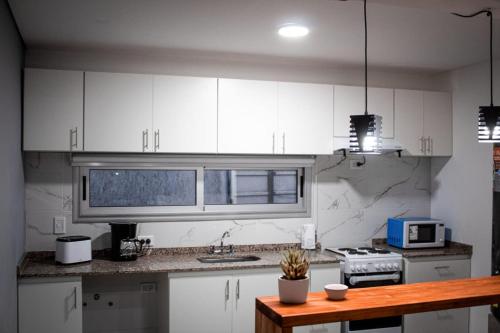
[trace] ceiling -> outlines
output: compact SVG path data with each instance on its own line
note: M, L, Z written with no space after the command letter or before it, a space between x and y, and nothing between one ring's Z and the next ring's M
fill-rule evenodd
M302 60L306 62L324 62L343 65L358 65L363 63L363 30L362 1L311 0L132 0L9 0L12 11L28 48L58 48L116 50L153 53L176 51L208 52L283 57ZM450 10L466 13L487 7L493 8L500 19L500 0L368 0L369 50L369 64L378 67L402 68L431 71L444 71L483 61L488 59L488 19L483 15L473 19L462 19L449 14ZM285 40L277 35L276 28L289 22L305 24L311 29L310 35L300 40ZM496 36L500 36L500 20L496 20L495 30ZM500 55L500 43L495 43L495 52Z

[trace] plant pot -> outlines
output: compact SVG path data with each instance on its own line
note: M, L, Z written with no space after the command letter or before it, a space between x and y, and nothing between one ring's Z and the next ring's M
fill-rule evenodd
M305 303L307 299L307 295L309 290L309 276L303 279L297 280L289 280L279 277L278 284L279 290L279 294L280 302L285 303L294 304L298 304Z

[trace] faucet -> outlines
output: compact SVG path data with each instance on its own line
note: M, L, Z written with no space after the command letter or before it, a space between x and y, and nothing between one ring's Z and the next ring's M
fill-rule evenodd
M229 239L230 235L229 231L225 231L222 236L221 238L221 242L220 244L221 250L224 246L224 240L227 236Z
M225 250L224 249L224 239L230 237L230 235L229 231L225 231L222 236L221 239L220 245L218 249L213 245L209 247L209 254L224 254ZM233 245L229 245L228 250L227 248L227 253L232 254L234 253L234 250Z

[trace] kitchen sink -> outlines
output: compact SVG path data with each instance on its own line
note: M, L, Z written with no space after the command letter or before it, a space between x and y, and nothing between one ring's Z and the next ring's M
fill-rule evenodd
M211 255L213 256L208 256L196 258L201 262L204 263L223 263L238 262L242 262L257 261L261 259L260 257L252 255L245 255L241 256L235 255Z

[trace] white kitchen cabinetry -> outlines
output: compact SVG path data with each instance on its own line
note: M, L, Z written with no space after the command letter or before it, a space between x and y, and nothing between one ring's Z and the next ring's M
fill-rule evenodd
M348 138L350 125L350 115L362 115L365 111L365 92L364 87L352 86L347 86L335 85L334 90L334 136ZM394 89L382 88L376 88L368 87L368 110L369 114L374 114L382 117L382 133L381 137L388 139L394 138Z
M333 85L298 83L278 82L278 123L279 127L277 140L278 144L275 153L290 154L314 154L316 155L333 153Z
M152 85L153 79L152 75L107 73L86 72L85 77L85 151L105 152L153 152L152 113L152 99L153 89Z
M202 272L169 274L168 282L169 298L169 333L198 332L237 333L253 333L255 329L255 298L261 296L278 295L278 277L282 275L280 268L270 268L240 271L235 271L230 274L226 272ZM338 264L330 265L311 265L311 291L321 291L326 283L338 283L340 275ZM323 332L336 333L340 332L340 324L335 324L295 327L294 332L306 333L315 332ZM193 314L197 314L196 320L192 320Z
M219 104L218 115L218 153L254 154L272 154L276 152L277 146L277 126L278 122L277 105L277 98L278 82L228 79L219 79L218 99Z
M395 90L395 139L410 155L421 156L452 156L452 113L451 98L449 93L441 92L434 92L414 90Z
M47 332L54 333L80 333L83 331L82 324L82 301L81 278L44 278L42 279L23 279L19 281L18 288L18 297L19 333Z
M217 153L217 78L184 77L176 76L153 76L153 130L154 152L187 153Z
M454 257L446 257L405 259L405 283L414 283L430 281L438 281L465 278L470 277L470 258L459 256ZM404 316L404 333L465 333L469 332L469 308L460 308L462 309L447 310L407 315ZM435 291L439 294L439 289Z
M81 151L83 147L83 113L84 75L82 71L69 71L25 68L24 89L24 150L31 151Z

